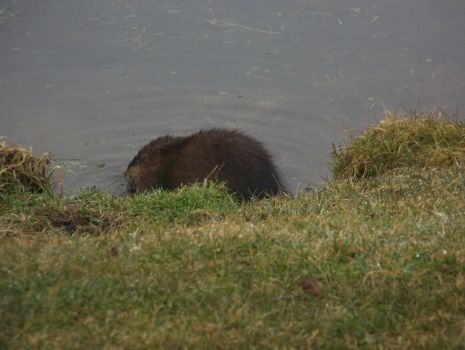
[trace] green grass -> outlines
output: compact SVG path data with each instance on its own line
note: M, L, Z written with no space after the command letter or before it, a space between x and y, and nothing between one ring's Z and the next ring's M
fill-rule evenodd
M221 185L206 183L172 192L158 192L130 197L117 197L97 192L85 192L70 198L24 192L4 194L0 201L0 348L109 348L120 349L157 348L318 348L461 349L465 346L465 165L459 161L446 166L411 166L397 167L377 176L335 179L319 190L293 198L279 197L238 204Z

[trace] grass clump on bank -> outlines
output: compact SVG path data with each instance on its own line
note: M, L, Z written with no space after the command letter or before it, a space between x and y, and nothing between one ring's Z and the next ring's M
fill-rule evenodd
M29 150L19 146L9 146L4 142L0 142L0 194L3 193L13 191L48 192L52 191L51 179L53 171L50 165L51 159L49 154L38 155Z
M8 194L1 199L0 228L0 348L279 348L387 348L391 349L420 348L454 349L463 347L465 339L465 165L460 162L448 167L423 167L415 166L396 168L375 177L336 179L320 190L294 198L280 197L239 204L227 192L224 186L206 183L172 192L157 191L132 197L117 197L97 192L85 192L71 198L58 198L49 194Z
M407 167L445 167L465 161L465 123L458 121L444 118L437 114L416 113L409 116L397 116L387 111L387 117L376 125L367 129L363 134L353 139L349 146L333 147L333 160L332 169L334 176L339 178L356 177L368 177L377 175L396 168Z

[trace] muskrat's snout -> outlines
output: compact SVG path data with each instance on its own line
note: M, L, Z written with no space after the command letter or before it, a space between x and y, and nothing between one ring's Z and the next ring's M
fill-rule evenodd
M126 189L127 194L131 195L135 193L136 193L137 190L135 185L134 184L133 180L134 180L131 175L130 168L128 167L124 173L124 176L127 182Z

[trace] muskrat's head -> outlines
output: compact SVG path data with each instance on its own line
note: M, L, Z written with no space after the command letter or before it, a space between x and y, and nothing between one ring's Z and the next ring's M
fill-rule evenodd
M169 136L165 136L156 139L141 148L137 155L132 160L124 173L124 175L128 183L127 188L128 193L132 194L136 192L145 192L152 189L164 187L166 176L173 159L170 155L181 146L183 138Z
M137 192L144 192L153 188L157 188L162 187L162 183L161 179L162 175L161 166L161 159L157 159L158 157L151 155L138 154L131 162L128 166L124 174L127 181L127 191L131 194Z

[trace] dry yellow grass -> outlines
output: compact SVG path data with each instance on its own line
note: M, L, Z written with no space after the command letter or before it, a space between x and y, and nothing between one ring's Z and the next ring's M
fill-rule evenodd
M47 153L41 155L35 154L29 149L19 146L12 146L8 145L4 142L0 142L0 193L19 189L34 192L51 192L51 178L53 171L51 164L51 156Z

